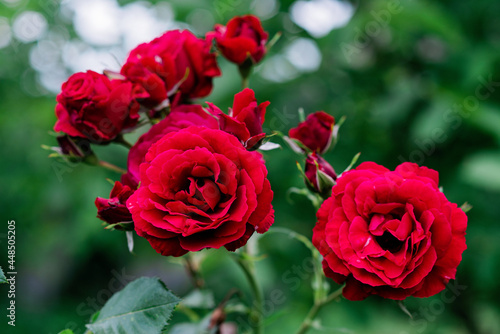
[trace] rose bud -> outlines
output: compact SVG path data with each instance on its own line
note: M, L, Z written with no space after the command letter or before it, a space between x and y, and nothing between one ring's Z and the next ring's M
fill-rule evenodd
M268 33L264 31L259 18L252 15L247 15L243 16L238 16L231 19L226 26L220 25L216 25L213 32L208 34L208 39L214 37L218 48L225 58L234 63L241 65L249 58L254 64L259 62L266 53L266 44L268 37Z
M139 104L134 100L132 83L121 80L110 80L107 76L91 71L75 73L63 84L61 93L57 96L56 115L58 119L54 127L54 131L61 131L73 137L88 138L92 143L103 144L108 143L114 139L125 129L133 128L137 123L139 118L138 112Z
M448 200L439 188L437 171L411 163L403 163L393 171L372 162L364 162L354 169L343 173L332 189L332 196L324 201L317 213L317 223L313 230L312 242L323 256L323 268L325 275L339 284L345 284L342 295L350 300L361 300L371 295L397 300L402 300L409 296L420 297L428 297L436 294L445 289L447 283L456 277L457 268L461 261L463 251L467 248L465 237L467 225L467 217L463 210Z
M314 152L307 156L305 167L306 184L313 189L310 189L321 194L329 195L334 184L337 176L332 166L324 159L320 156Z
M212 78L221 74L216 62L216 55L210 51L211 46L208 41L198 38L189 31L172 30L166 33L150 42L141 44L131 51L125 64L120 72L131 81L142 86L144 94L141 94L140 103L147 107L153 108L163 104L164 100L180 91L184 99L189 99L207 96L212 91Z
M207 102L209 106L209 111L219 119L220 129L224 131L232 134L237 137L248 150L254 150L258 148L266 134L262 132L262 128L265 118L266 109L270 102L268 101L258 104L253 89L247 88L235 95L233 103L233 107L229 109L229 115L222 112L219 108L212 104Z
M97 217L109 224L118 224L113 227L119 230L133 230L132 217L126 206L126 200L135 192L128 185L124 185L118 181L116 181L108 199L97 197L95 202L98 212Z
M298 127L290 129L289 133L289 137L294 140L303 151L309 150L321 154L325 153L328 149L332 141L335 121L334 117L322 111L321 111L308 115L305 121L300 123Z
M83 161L88 158L92 159L95 158L94 154L90 146L90 143L87 139L75 137L71 137L67 135L59 136L56 139L60 147L53 147L52 149L57 152L59 156L63 156L63 157L75 162Z

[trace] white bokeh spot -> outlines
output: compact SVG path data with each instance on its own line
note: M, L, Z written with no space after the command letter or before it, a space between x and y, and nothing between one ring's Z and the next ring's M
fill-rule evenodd
M336 0L318 0L304 1L300 0L293 3L290 10L292 21L307 31L312 36L316 38L320 38L325 36L333 30L345 26L350 20L354 12L353 6L347 2Z

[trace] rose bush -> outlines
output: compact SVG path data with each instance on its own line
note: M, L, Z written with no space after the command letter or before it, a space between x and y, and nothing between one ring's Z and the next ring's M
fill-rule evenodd
M210 52L210 43L203 39L198 38L189 31L172 30L148 43L141 44L131 51L127 60L120 72L131 81L140 85L143 89L140 102L146 106L152 108L160 104L178 89L184 98L195 98L207 96L212 91L212 78L221 75L220 70L217 65L215 53Z
M95 143L106 143L112 140L125 129L131 128L137 124L139 117L139 106L134 99L134 88L131 82L120 80L110 80L105 75L90 71L73 74L63 85L61 93L57 96L56 115L58 119L54 127L54 131L61 131L71 136L86 138Z
M163 255L181 256L189 251L198 251L205 248L219 248L223 246L232 251L244 245L255 231L262 233L268 230L274 220L274 213L271 202L273 195L267 176L267 171L260 153L247 151L235 137L223 131L200 127L192 126L182 130L169 133L153 144L146 155L145 162L140 165L140 186L127 202L127 206L132 215L137 234L147 239L155 250Z
M347 283L342 294L349 300L361 300L373 294L392 299L400 300L409 296L424 297L432 296L444 289L448 281L455 278L456 269L466 248L465 235L467 224L467 216L457 205L448 201L438 187L438 172L412 163L403 163L393 171L371 162L366 162L338 178L331 197L324 202L317 214L318 221L313 230L313 243L324 257L323 266L325 274L338 283Z

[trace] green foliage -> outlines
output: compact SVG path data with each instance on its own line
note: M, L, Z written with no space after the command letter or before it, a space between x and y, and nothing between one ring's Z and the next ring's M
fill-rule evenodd
M74 333L73 331L69 329L66 329L62 331L57 334L74 334Z
M106 303L92 323L86 326L95 334L108 334L161 333L162 329L167 325L169 321L175 306L179 303L180 299L167 289L163 282L156 278L142 277L130 283L121 291L112 296L110 300Z
M0 268L0 283L7 283L7 280L5 276L1 267Z

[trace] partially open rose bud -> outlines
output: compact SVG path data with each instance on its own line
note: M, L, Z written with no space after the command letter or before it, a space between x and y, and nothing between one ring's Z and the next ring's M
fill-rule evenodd
M71 162L81 162L83 161L92 164L95 158L95 156L90 146L90 141L86 139L77 137L71 137L67 135L63 135L56 138L59 145L59 147L55 147L49 148L57 153L55 154L64 158Z
M306 160L305 170L305 174L307 178L306 183L312 190L321 194L329 195L337 177L337 176L332 166L324 159L320 156L314 152L311 154L309 154Z
M226 26L220 25L216 25L213 32L207 35L208 38L215 37L217 46L225 58L239 65L243 64L249 57L252 63L258 63L266 53L266 44L268 37L268 33L264 31L261 23L258 17L251 15L238 16L231 19Z
M307 116L306 120L302 122L295 128L290 129L289 133L289 137L294 140L304 150L308 150L322 154L328 150L332 141L335 121L334 117L322 111L319 111Z
M133 230L132 216L126 206L126 200L135 192L128 185L124 185L118 181L116 181L108 199L97 197L95 202L98 212L98 218L110 224L120 224L115 226L116 229L121 230Z
M268 101L258 104L253 89L246 88L234 96L233 107L229 109L229 115L223 113L219 108L212 104L207 102L209 106L209 111L218 118L220 125L220 129L233 135L238 138L245 147L249 150L254 150L258 149L266 135L263 131L262 126L265 119L266 108L271 103Z

